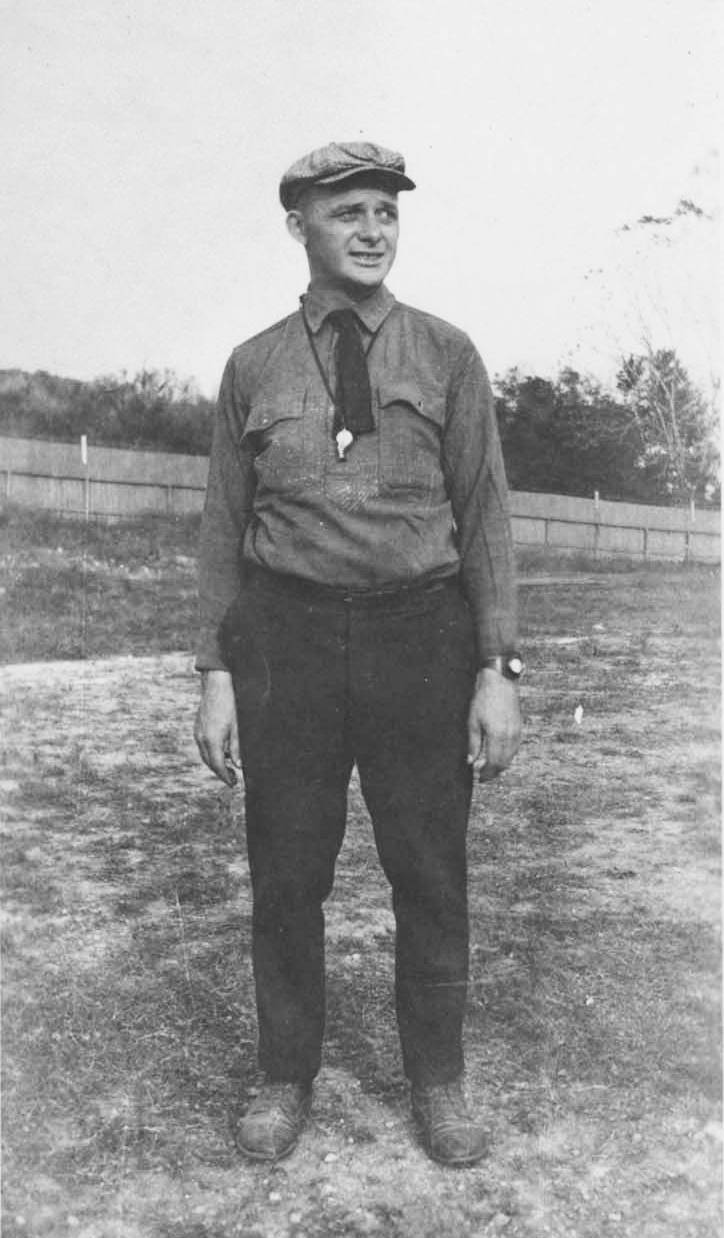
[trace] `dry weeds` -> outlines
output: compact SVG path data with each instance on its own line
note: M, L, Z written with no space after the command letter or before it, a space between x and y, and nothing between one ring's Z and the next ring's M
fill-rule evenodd
M156 563L137 530L133 549L116 527L112 553L95 543L99 600L86 637L111 658L23 663L0 670L4 697L4 1238L47 1235L56 1238L483 1238L700 1238L720 1232L718 691L711 668L717 665L718 579L710 570L595 572L559 585L529 584L520 591L529 672L523 694L527 736L513 772L476 795L471 831L472 970L467 1034L468 1083L489 1121L493 1149L485 1164L460 1174L431 1165L415 1141L399 1062L391 996L393 924L356 783L351 790L349 828L328 910L329 1015L325 1058L309 1131L293 1158L272 1169L241 1162L229 1134L229 1115L255 1085L253 1005L249 959L249 885L242 844L243 798L220 787L198 764L190 733L196 686L187 653L138 655L140 638L127 613L162 580L175 612L155 637L165 651L194 620L189 542L156 527ZM77 527L60 556L61 525L18 534L38 594L37 564L52 578L59 558L78 563ZM38 657L50 654L48 625L36 641ZM14 595L28 601L16 555ZM63 614L69 623L78 600L69 585ZM30 627L21 647L29 659L34 637ZM16 653L22 623L10 616Z

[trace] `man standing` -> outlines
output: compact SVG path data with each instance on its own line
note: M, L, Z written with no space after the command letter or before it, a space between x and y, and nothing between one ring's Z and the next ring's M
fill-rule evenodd
M443 321L398 303L383 283L396 255L399 191L414 189L401 155L370 143L330 144L293 164L279 186L289 232L306 249L311 283L296 312L234 350L221 384L200 546L201 631L196 666L204 674L195 735L204 762L229 786L243 768L248 852L253 893L253 955L263 1087L237 1127L238 1145L251 1158L274 1160L291 1152L304 1126L320 1061L324 1021L324 901L332 889L335 862L344 834L348 783L355 762L383 868L391 886L396 926L396 1004L402 1052L414 1112L430 1155L447 1165L471 1165L485 1153L484 1129L464 1098L462 1033L468 964L466 833L473 777L492 778L510 764L520 742L513 564L505 479L490 387L480 358L467 336Z

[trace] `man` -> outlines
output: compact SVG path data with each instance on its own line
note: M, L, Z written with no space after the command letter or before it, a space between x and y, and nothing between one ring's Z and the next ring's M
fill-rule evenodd
M382 865L391 885L396 925L396 1004L404 1068L411 1085L412 1106L429 1153L444 1164L471 1165L485 1154L485 1129L464 1098L462 1032L467 975L466 830L474 771L484 780L507 768L519 744L513 572L506 486L490 388L478 353L462 331L397 302L385 286L398 241L398 192L414 189L401 156L372 143L330 144L302 158L283 176L279 190L289 232L306 250L311 282L298 311L234 350L221 385L200 546L201 631L196 662L204 677L195 733L203 761L229 786L243 768L248 852L253 893L253 954L263 1086L237 1128L237 1144L251 1158L274 1160L291 1152L305 1123L320 1062L324 1020L324 901L332 888L334 865L344 835L348 781L356 762Z

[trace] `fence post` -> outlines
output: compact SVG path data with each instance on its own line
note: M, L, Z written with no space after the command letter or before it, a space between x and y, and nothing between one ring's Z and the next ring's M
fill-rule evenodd
M594 544L593 551L594 557L598 557L600 546L600 527L601 523L600 504L600 495L597 488L594 492Z
M173 486L170 484L166 484L166 514L171 515L173 511Z
M84 497L84 515L87 524L89 519L90 509L90 485L88 461L87 438L86 434L81 434L80 439L80 445L81 461L84 467L83 489Z
M648 536L649 532L648 527L643 527L642 532L643 537L642 540L642 552L644 561L646 561L648 556Z
M689 504L689 521L687 524L685 538L685 563L690 562L693 557L692 539L691 535L692 531L691 526L696 522L696 509L694 496L691 496Z
M5 499L6 503L10 501L11 479L11 470L9 466L6 471L5 490Z

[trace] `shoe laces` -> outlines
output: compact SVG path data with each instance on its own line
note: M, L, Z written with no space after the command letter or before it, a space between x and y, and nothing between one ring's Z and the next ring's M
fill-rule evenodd
M294 1108L297 1100L298 1084L282 1081L271 1081L262 1085L259 1094L251 1101L247 1113L253 1113L262 1112L272 1108L284 1110L288 1107Z
M431 1085L420 1089L420 1099L428 1106L432 1112L442 1115L447 1114L451 1108L462 1114L467 1115L467 1106L460 1079L456 1079L440 1084Z

